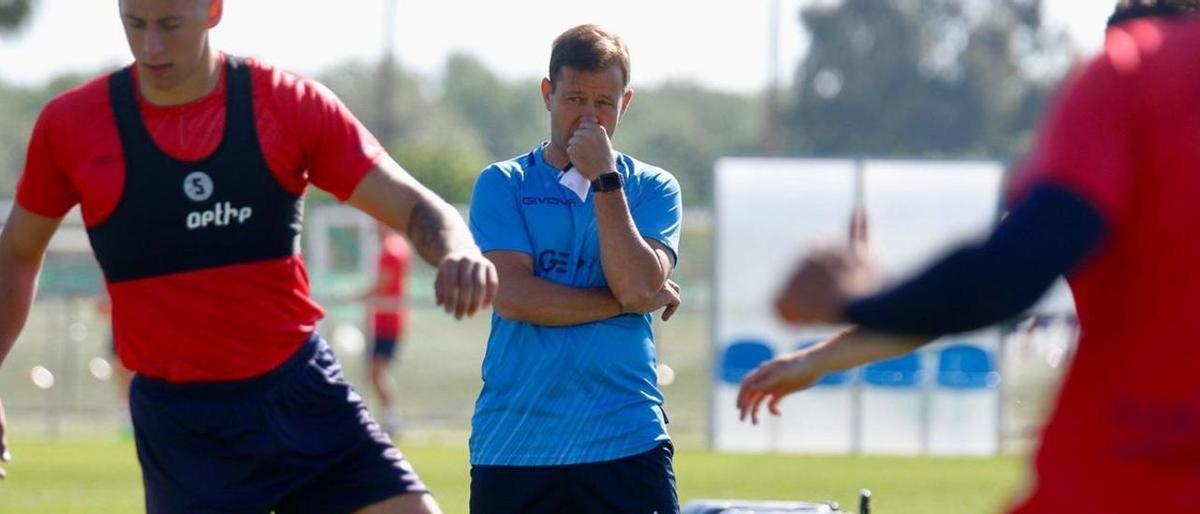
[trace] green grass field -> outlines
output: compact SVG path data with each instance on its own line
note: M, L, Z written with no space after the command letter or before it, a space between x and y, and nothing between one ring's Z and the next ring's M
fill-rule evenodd
M687 449L679 452L675 463L682 502L699 498L771 499L812 501L837 500L845 507L855 506L857 489L868 486L874 493L874 514L961 514L998 512L1015 489L1023 469L1018 458L968 459L767 456L725 455ZM134 513L142 511L139 471L132 442L87 440L49 441L34 438L10 440L16 459L7 466L10 478L0 483L0 514L87 514ZM449 514L467 513L468 471L466 448L456 444L401 442L402 447Z

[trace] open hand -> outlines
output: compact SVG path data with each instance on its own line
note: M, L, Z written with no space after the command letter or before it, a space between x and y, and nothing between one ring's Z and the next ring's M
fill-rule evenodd
M768 411L777 416L781 414L778 405L781 400L789 394L809 388L822 376L807 357L808 351L802 350L794 353L779 356L762 364L743 379L737 398L737 404L740 414L739 420L745 421L748 415L753 424L758 425L758 411L765 401Z

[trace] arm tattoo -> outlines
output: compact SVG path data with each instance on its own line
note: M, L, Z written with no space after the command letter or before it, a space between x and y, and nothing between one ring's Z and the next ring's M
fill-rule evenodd
M448 252L448 232L442 211L422 198L412 208L409 219L407 235L419 253L430 262L435 262Z

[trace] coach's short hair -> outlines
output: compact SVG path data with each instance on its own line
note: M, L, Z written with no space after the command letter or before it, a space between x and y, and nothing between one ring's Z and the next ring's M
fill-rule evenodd
M574 27L560 34L553 42L549 67L549 78L552 87L556 85L558 74L564 66L583 71L595 72L603 70L614 64L619 66L623 75L623 85L628 86L630 79L630 59L627 46L620 37L596 25L587 24Z
M1152 16L1172 16L1187 13L1200 13L1200 0L1120 0L1108 21L1106 25L1111 26L1133 19Z

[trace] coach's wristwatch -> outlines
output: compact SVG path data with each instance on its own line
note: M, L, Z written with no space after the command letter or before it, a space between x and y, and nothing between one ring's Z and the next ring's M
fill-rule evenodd
M623 185L623 179L619 172L608 172L598 176L591 181L591 191L598 193L608 192L622 189Z

